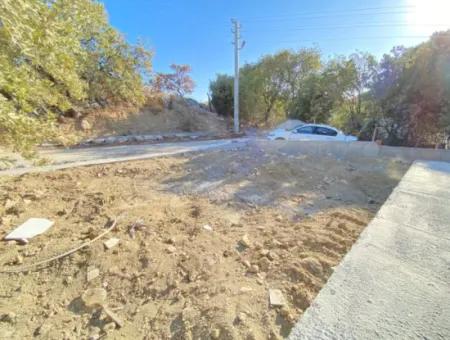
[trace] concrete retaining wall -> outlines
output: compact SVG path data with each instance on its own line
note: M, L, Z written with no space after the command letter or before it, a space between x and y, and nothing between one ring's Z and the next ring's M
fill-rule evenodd
M339 158L352 158L356 157L377 158L392 158L410 162L418 160L433 161L439 161L450 162L450 150L399 147L383 146L370 142L320 142L274 141L260 140L255 142L264 148L275 149L282 153L293 154L306 154L324 156L331 156Z

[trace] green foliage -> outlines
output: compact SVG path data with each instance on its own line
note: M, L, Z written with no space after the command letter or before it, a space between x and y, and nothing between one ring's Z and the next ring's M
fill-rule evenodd
M51 127L56 115L62 114L74 106L81 106L94 102L104 104L125 101L138 105L144 101L142 73L151 69L151 54L141 46L130 46L124 40L109 24L103 7L100 3L90 0L2 0L0 5L0 124L1 142L9 144L20 150L28 150L35 144L54 136L54 131Z
M307 122L329 123L349 133L358 134L365 140L370 139L376 126L385 143L395 145L434 145L441 134L450 134L450 31L433 34L430 40L413 48L395 47L390 54L385 54L379 63L368 53L358 52L347 57L339 56L323 61L318 50L282 51L274 55L263 56L257 63L244 65L241 70L240 105L242 118L250 122L269 123L285 117L297 118ZM233 77L222 76L211 85L212 97L221 97L220 105L227 108L227 113L232 111L232 96L219 95L217 82L227 84L229 94L232 90Z
M296 52L292 51L282 51L274 55L268 55L263 57L260 61L255 64L248 64L243 67L241 73L241 99L242 117L255 122L262 122L266 124L271 121L276 121L291 116L295 116L299 114L295 104L308 79L317 73L320 68L320 53L314 49L303 49Z
M430 40L416 47L408 49L394 49L391 54L385 56L380 64L378 74L372 90L381 108L382 114L379 124L385 129L386 139L391 144L420 146L425 145L432 145L440 141L434 137L442 133L450 133L449 117L450 113L449 99L450 95L450 31L433 34Z
M217 112L219 114L223 116L228 116L228 117L233 115L233 102L234 98L233 91L233 77L228 76L223 74L218 74L215 80L210 82L209 88L211 95L211 103Z

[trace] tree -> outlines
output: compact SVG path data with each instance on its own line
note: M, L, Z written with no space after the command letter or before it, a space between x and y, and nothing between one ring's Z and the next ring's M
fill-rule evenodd
M348 58L343 58L340 64L339 79L340 77L341 91L340 100L334 105L330 119L330 123L344 130L345 132L357 134L366 123L367 119L371 119L376 113L377 108L370 93L370 89L375 79L377 68L377 63L374 57L367 53L358 52L353 54Z
M244 65L241 69L240 87L240 103L242 119L252 123L256 122L271 123L288 116L309 122L330 123L348 132L356 134L362 133L363 138L369 139L375 127L380 128L382 138L387 144L400 145L426 146L435 143L440 134L450 133L450 32L434 33L430 40L413 48L396 47L378 63L372 55L362 52L357 52L348 56L338 56L323 62L317 50L304 49L297 52L285 51L262 57L258 62ZM220 82L223 86L218 88L219 79L211 83L211 92L213 96L222 100L222 105L231 114L233 97L222 94L226 76L221 75ZM232 94L232 76L227 79L227 93Z
M382 109L383 114L380 123L386 135L387 143L398 145L427 146L439 142L437 137L439 133L449 133L448 118L450 110L449 100L450 90L450 78L448 74L450 67L450 31L433 34L430 40L413 48L395 48L390 55L385 55L379 66L378 74L372 90Z
M173 64L169 67L173 70L173 73L158 73L155 78L153 85L157 91L161 92L165 92L174 93L183 98L186 94L191 94L195 88L195 84L193 80L189 74L191 71L191 67L188 65L181 65Z
M105 104L125 101L137 105L144 101L142 73L151 70L151 53L140 46L131 46L109 25L103 5L93 0L2 0L0 7L0 143L11 145L20 150L30 150L33 145L56 136L57 131L53 129L55 118L76 106L85 106L93 102Z
M233 86L234 78L230 76L222 74L217 74L216 79L210 82L209 88L211 95L211 102L213 106L217 113L223 116L229 117L233 115L233 103L234 99L233 90Z

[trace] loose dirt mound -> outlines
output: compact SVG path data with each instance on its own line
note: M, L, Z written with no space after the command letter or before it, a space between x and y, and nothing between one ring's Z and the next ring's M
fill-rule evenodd
M106 334L107 338L184 339L257 339L286 337L297 319L309 305L341 259L406 169L405 164L377 162L377 171L358 170L358 165L326 159L288 158L252 147L246 150L219 151L179 157L82 168L1 180L0 197L1 237L29 217L45 217L55 221L55 225L46 233L33 239L26 245L0 243L0 271L12 270L61 253L99 235L115 216L120 216L118 227L105 238L120 238L119 244L109 250L99 241L79 252L39 269L17 274L0 273L0 338L21 339L35 337L45 339L96 339ZM98 308L88 308L80 298L87 288L104 288L107 293L107 305L124 323L120 329ZM280 289L286 300L285 307L271 307L268 300L269 289ZM88 282L88 272L97 269L100 274ZM339 196L344 191L351 194Z

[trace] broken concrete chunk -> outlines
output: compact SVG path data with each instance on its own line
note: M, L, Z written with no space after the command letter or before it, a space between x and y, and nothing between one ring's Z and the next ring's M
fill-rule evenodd
M29 218L26 222L19 226L6 236L4 240L16 240L24 242L33 237L43 233L49 229L55 222L45 219L41 218Z
M286 306L286 301L281 290L277 289L269 289L269 301L271 306L274 307Z
M100 272L98 268L93 267L89 267L87 271L87 280L88 282L91 281L96 278L100 275Z
M108 240L103 242L104 245L106 249L110 249L116 246L120 241L120 239L116 238L111 238Z

